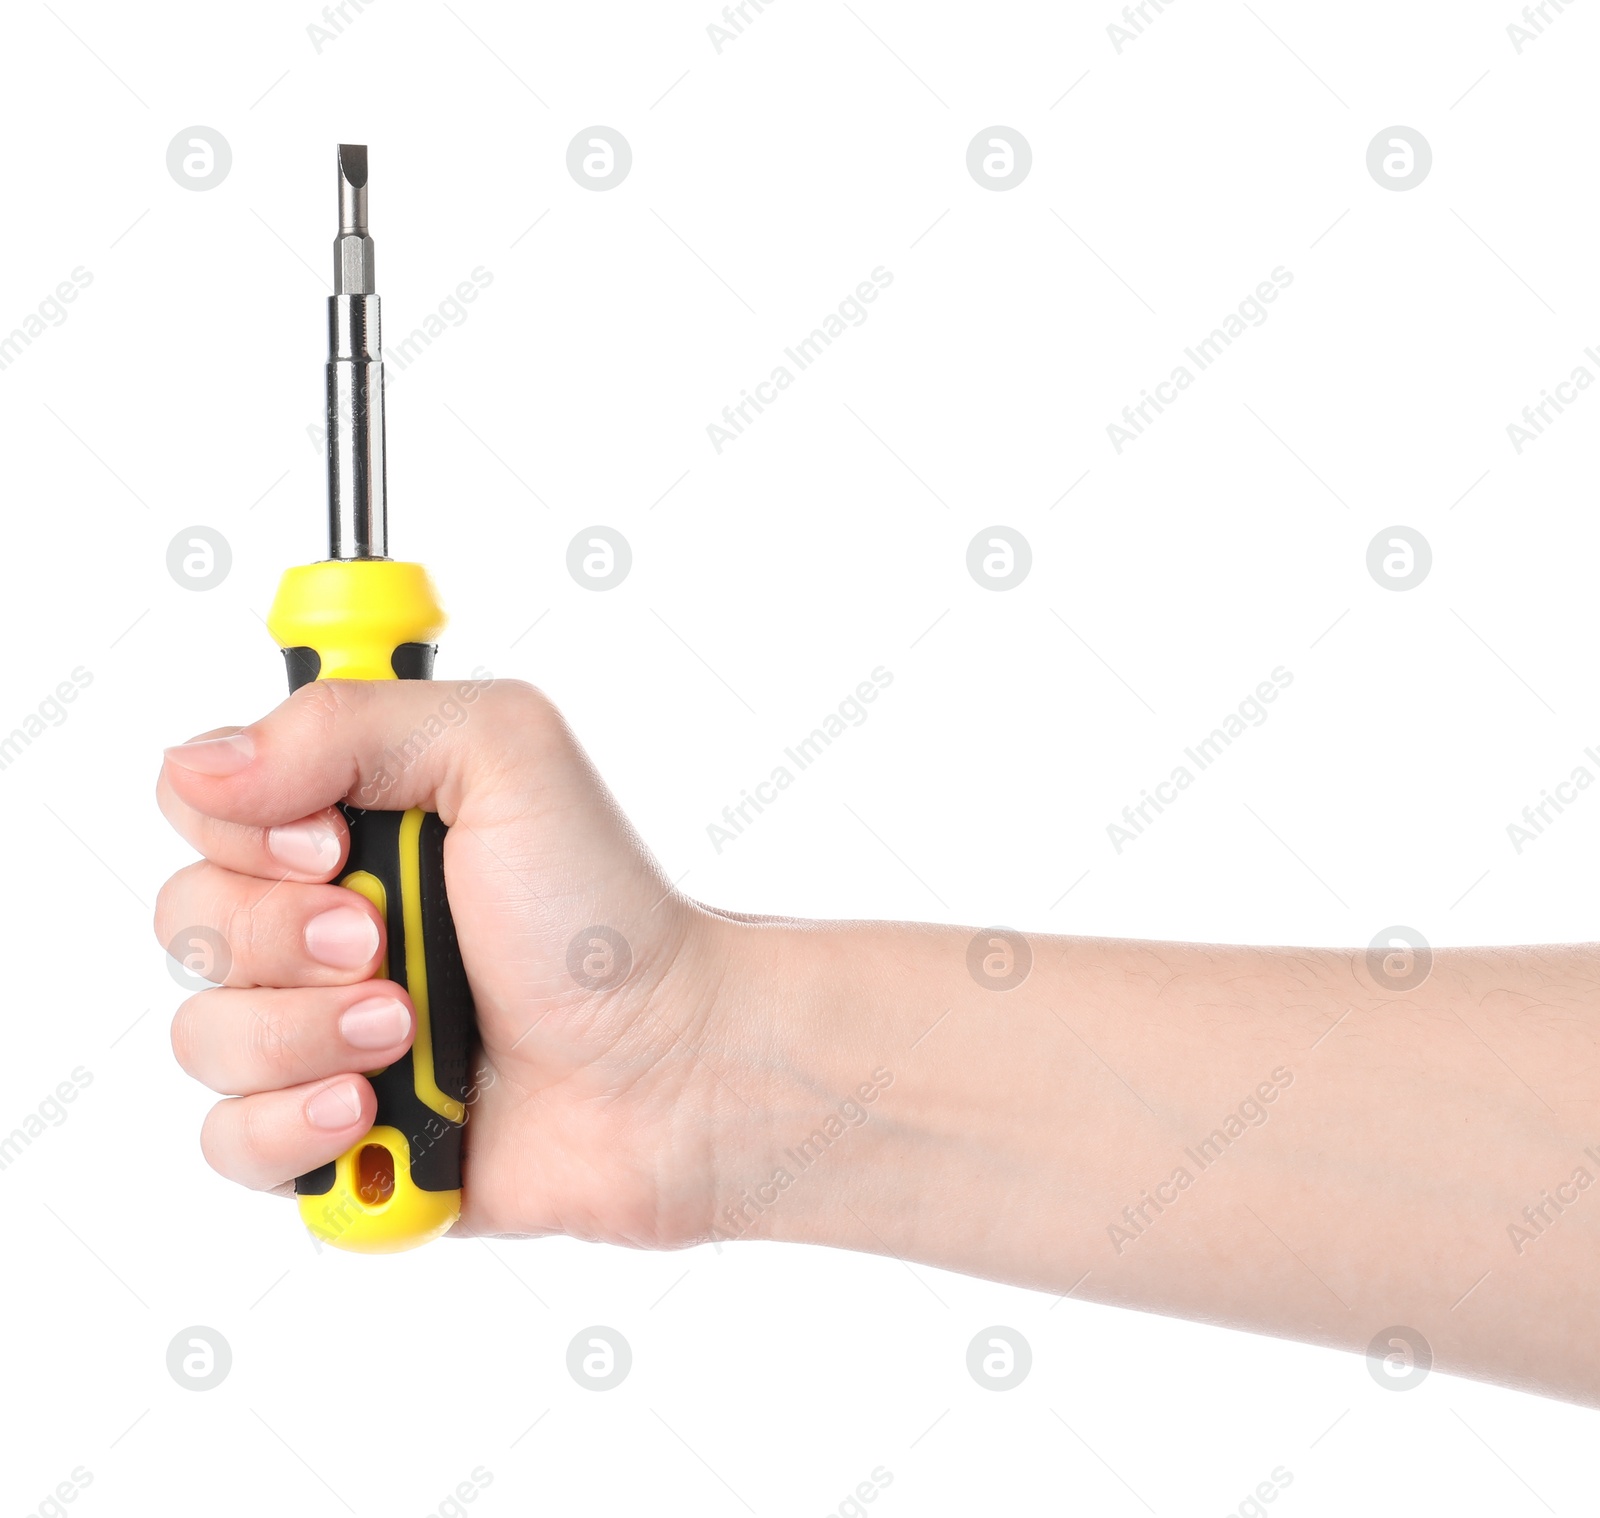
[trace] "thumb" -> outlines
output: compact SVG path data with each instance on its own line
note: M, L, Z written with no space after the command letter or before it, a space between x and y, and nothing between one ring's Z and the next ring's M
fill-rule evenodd
M593 780L593 773L562 719L542 693L523 682L469 679L462 681L315 681L301 688L260 721L243 728L168 748L164 757L164 777L181 800L208 816L248 825L275 826L310 815L341 801L366 810L404 810L415 807L437 812L445 823L490 824L526 808L530 785L559 786L563 780Z

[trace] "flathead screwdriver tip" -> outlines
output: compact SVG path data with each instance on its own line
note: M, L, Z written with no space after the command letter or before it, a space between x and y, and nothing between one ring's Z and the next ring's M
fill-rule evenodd
M339 232L335 242L335 294L371 294L375 291L374 248L368 229L368 151L365 145L340 144L337 151L339 202Z
M340 227L341 234L365 235L367 231L367 196L368 170L367 147L363 145L340 144L337 151Z

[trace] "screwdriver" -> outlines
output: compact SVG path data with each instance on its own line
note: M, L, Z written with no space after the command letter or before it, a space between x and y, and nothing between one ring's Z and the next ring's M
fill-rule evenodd
M406 987L417 1016L414 1045L398 1062L368 1075L377 1095L376 1125L350 1151L295 1180L300 1218L318 1241L361 1253L398 1252L427 1242L445 1232L460 1216L462 1142L475 1014L446 894L443 859L446 828L433 812L367 810L348 800L340 804L351 834L346 871L338 882L369 899L387 923L387 949L377 974ZM318 679L431 679L437 636L446 621L424 567L388 558L381 303L375 291L373 242L368 231L368 157L365 145L337 147L339 230L334 244L335 292L329 299L329 356L326 373L330 557L285 572L267 623L285 655L291 692Z

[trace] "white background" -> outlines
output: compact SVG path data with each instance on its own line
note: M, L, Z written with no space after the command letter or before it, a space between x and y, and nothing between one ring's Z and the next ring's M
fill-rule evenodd
M454 613L439 668L532 678L557 698L673 879L737 910L1010 923L1026 931L1346 945L1403 922L1439 945L1587 938L1600 801L1593 791L1518 856L1505 827L1600 742L1591 658L1596 529L1590 392L1518 456L1505 429L1597 343L1593 10L1575 6L1518 54L1506 4L1180 0L1118 53L1112 4L923 6L900 0L777 0L718 53L710 1L550 7L378 0L318 53L311 4L51 4L5 11L0 333L82 265L93 283L0 377L8 641L0 732L83 666L90 688L0 776L8 848L8 1050L0 1069L0 1132L20 1123L78 1065L93 1083L0 1177L5 1220L5 1504L20 1515L85 1466L73 1513L427 1514L479 1465L494 1476L469 1511L824 1515L879 1465L894 1473L871 1513L1229 1513L1279 1465L1294 1473L1272 1512L1578 1513L1592 1502L1592 1413L1436 1375L1403 1396L1377 1387L1364 1360L837 1253L754 1245L654 1257L560 1242L446 1244L392 1260L315 1253L286 1204L229 1187L200 1161L195 1133L211 1097L176 1071L165 1028L181 996L148 929L155 891L187 855L151 805L159 747L278 701L284 672L261 621L282 568L325 551L320 416L336 141L371 143L377 267L391 345L481 266L493 283L389 390L392 551L427 562ZM868 720L720 855L706 826L879 664L895 677ZM1105 827L1280 664L1295 677L1269 717L1120 856ZM1294 282L1212 370L1119 456L1104 429L1279 265ZM826 355L720 456L704 429L879 265L894 282ZM588 1324L616 1327L634 1347L630 1379L604 1395L574 1385L565 1347ZM964 1368L967 1342L991 1323L1027 1336L1035 1368L1014 1392L982 1390ZM206 1394L173 1383L165 1347L187 1325L213 1327L232 1344L232 1374ZM1367 573L1367 543L1393 523L1425 534L1435 563L1422 586L1395 594ZM1029 539L1034 569L1016 590L986 591L966 571L967 543L995 523ZM594 123L629 139L633 171L607 193L583 190L565 168L568 141ZM568 540L596 522L629 538L633 573L601 595L567 575ZM216 590L186 590L166 570L168 542L196 523L226 536L234 567ZM1368 142L1397 123L1432 143L1432 174L1398 194L1368 174ZM967 143L996 123L1029 139L1032 173L1002 194L968 174ZM167 144L197 124L231 144L228 178L197 194L168 174Z

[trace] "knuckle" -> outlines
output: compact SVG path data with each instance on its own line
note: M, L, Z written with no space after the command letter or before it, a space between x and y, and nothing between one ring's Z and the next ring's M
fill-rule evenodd
M493 682L483 697L493 709L521 722L531 724L541 724L549 721L554 713L554 706L543 691L529 682L513 679L498 679Z
M362 682L317 679L303 686L290 698L292 707L306 720L322 731L327 731L336 725L350 708L363 698Z
M236 1104L234 1141L237 1153L251 1172L269 1169L274 1159L275 1138L274 1127L267 1118L265 1103L245 1097Z
M230 961L230 970L227 980L228 985L242 983L236 971L248 975L258 967L257 952L258 948L259 924L254 902L240 901L233 904L225 914L221 931Z
M250 1019L245 1032L245 1056L249 1070L280 1080L302 1065L293 1047L293 1022L280 1013L258 1011Z
M566 731L564 722L557 708L544 691L529 683L518 680L497 680L481 698L492 721L511 739L514 747L519 750L528 747L546 748L554 741L559 741Z

